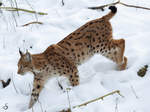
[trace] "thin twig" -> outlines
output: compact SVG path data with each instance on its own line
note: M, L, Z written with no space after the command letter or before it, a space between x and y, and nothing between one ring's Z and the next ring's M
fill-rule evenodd
M48 15L48 13L41 12L37 12L32 10L25 9L13 7L0 7L0 9L3 9L9 11L20 11L36 14L34 13L41 15Z
M18 5L16 0L14 0L15 4L15 7L18 8ZM19 15L19 11L17 11L18 17Z
M14 88L17 94L18 94L18 92L15 85L13 78L13 74L12 76L12 80Z
M103 100L105 96L106 97L110 95L112 95L116 93L120 95L121 97L125 97L122 95L121 95L119 90L115 90L117 91L114 91L105 95L100 97L93 100L91 100L82 104L75 106L72 108L77 108L78 106L78 108L83 106L87 106L86 105L94 102L99 100Z
M137 8L141 9L150 10L150 8L140 6L128 4L124 3L119 0L116 2L112 3L100 6L92 7L88 7L88 9L96 10L105 8L106 7L113 5L117 5L118 4L128 7Z
M150 10L150 8L139 6L126 4L122 2L118 3L127 7L140 8L141 9Z
M15 31L15 26L18 26L16 18L14 13L12 12L11 12L13 20L14 18L14 23L12 20L12 24L13 26ZM11 7L15 7L14 6L13 0L10 0L10 3ZM18 12L18 11L17 10L17 12ZM14 26L14 24L15 24L15 25Z
M116 101L115 112L118 112L118 98L117 96Z
M131 89L137 100L138 98L139 100L139 98L136 93L135 90L131 84L130 85Z
M69 106L70 110L71 108L71 104L69 94L69 90L71 90L67 88L67 95Z
M25 0L26 2L32 10L34 10L32 6L28 1L29 0ZM35 12L35 18L37 22L38 20L38 18L36 13Z
M64 89L62 85L60 83L58 79L58 76L56 79L58 83L58 85L62 91Z
M38 103L40 104L41 112L44 112L42 106L41 102L40 102L38 98Z
M88 7L88 9L97 10L98 9L102 9L109 6L118 4L120 1L120 0L119 1L112 3L100 6L92 7Z
M30 22L26 24L22 25L22 27L23 27L33 24L44 24L42 22L36 21L32 21L34 22Z
M64 0L62 0L62 6L64 6L65 5Z
M32 112L34 112L33 106L32 108Z
M5 37L3 37L3 49L5 49L6 48Z

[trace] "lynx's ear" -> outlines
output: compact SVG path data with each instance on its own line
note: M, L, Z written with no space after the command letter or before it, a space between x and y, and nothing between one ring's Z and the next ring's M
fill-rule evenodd
M19 47L19 52L20 56L23 56L23 54L21 50L20 49Z
M27 49L26 51L25 58L27 62L31 62L32 59L31 55L28 51Z

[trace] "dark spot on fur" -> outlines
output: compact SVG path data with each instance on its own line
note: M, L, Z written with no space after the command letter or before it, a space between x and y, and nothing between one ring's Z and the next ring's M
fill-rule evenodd
M89 25L92 25L93 23L94 22L90 22Z
M72 53L74 50L75 49L71 49Z
M74 36L70 36L69 39L72 39L73 37Z
M95 42L95 38L93 38L93 42Z
M88 27L88 25L85 25L84 28Z
M81 33L79 32L76 34L79 35Z
M37 89L41 88L40 87L40 85L37 85Z
M98 25L96 28L99 30L99 29Z
M70 46L72 45L70 43L66 41L66 44Z
M100 45L95 46L98 48L99 46Z
M82 45L82 43L80 42L78 43L76 43L75 46Z
M84 52L80 53L83 55L84 55Z
M90 46L91 45L87 45L88 49Z

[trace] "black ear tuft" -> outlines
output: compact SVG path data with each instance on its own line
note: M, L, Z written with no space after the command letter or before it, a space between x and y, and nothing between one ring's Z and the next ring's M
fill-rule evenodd
M19 52L22 57L23 55L23 54L21 50L20 49L19 47Z
M116 6L109 6L109 10L110 9L112 13L116 13L117 11L117 10Z

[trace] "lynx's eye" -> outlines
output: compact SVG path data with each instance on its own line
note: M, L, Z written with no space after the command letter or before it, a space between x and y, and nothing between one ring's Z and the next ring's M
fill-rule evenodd
M21 71L23 68L22 64L20 67Z

